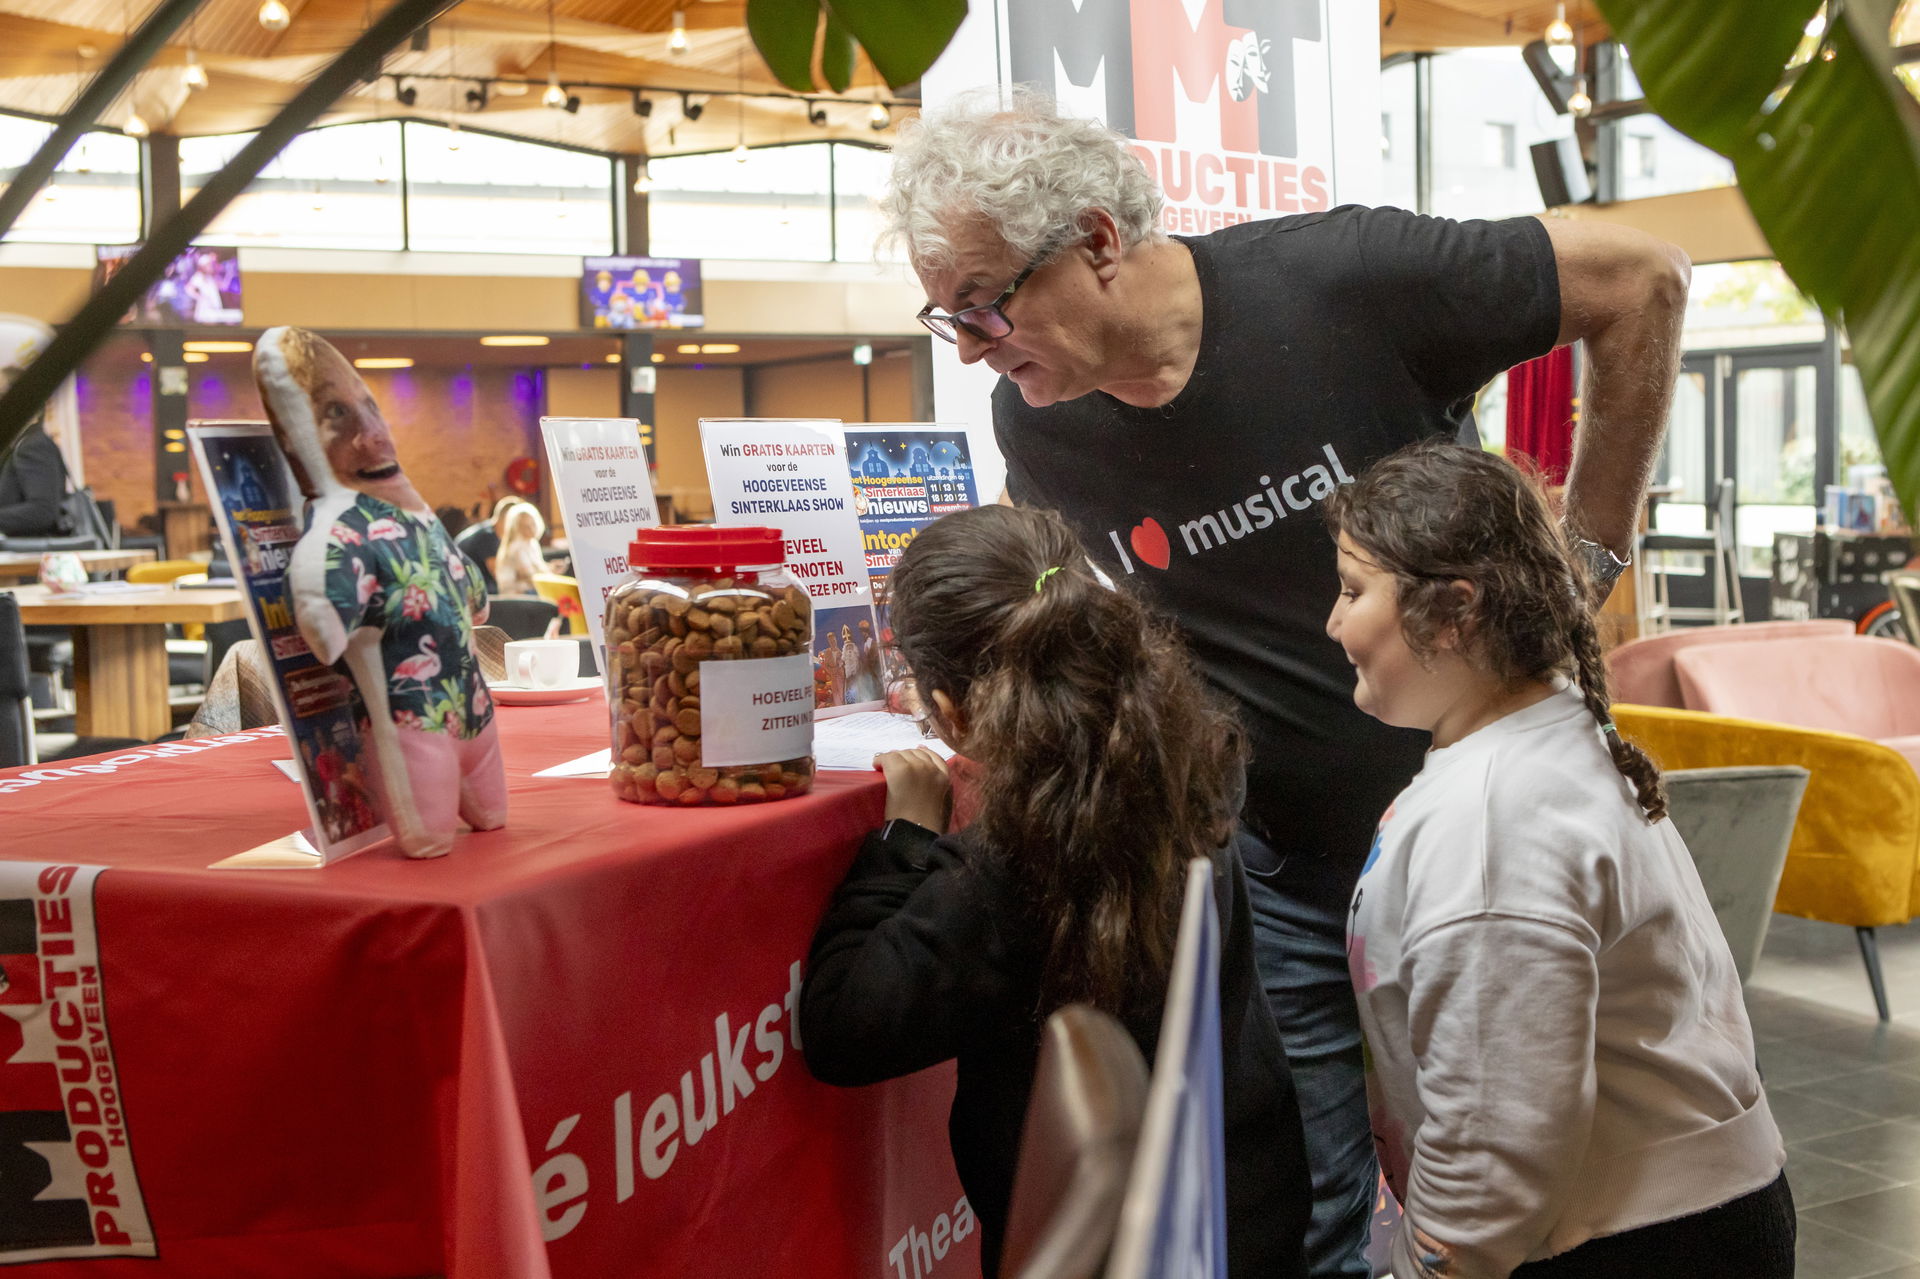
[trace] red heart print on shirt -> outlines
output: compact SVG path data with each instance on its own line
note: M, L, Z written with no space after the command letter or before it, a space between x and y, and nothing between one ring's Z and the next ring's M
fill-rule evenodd
M1135 554L1143 561L1163 571L1168 567L1170 560L1170 546L1166 533L1155 519L1148 517L1130 531L1129 542Z

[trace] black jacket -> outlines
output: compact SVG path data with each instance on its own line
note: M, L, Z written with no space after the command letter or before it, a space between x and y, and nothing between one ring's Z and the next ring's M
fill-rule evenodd
M1035 1013L1041 945L1022 925L1017 885L993 860L970 856L964 840L895 820L869 836L815 934L798 1014L805 1057L816 1078L851 1087L890 1079L958 1058L958 1085L948 1128L956 1169L980 1225L983 1271L997 1275L1023 1119L1036 1068L1043 1018ZM1229 1258L1233 1276L1288 1277L1306 1275L1302 1246L1311 1200L1302 1129L1284 1051L1255 969L1247 891L1238 849L1231 846L1216 855L1216 897L1222 939L1220 971ZM1158 1003L1126 1024L1151 1064L1161 1012Z
M0 534L27 537L45 537L59 535L62 516L62 501L65 491L65 467L54 442L35 423L20 438L10 458L0 468Z

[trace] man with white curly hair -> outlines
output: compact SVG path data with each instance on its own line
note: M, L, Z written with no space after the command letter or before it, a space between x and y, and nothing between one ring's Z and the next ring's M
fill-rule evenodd
M968 95L904 132L883 207L890 237L902 242L929 299L919 318L930 331L1001 374L992 405L1012 501L1061 510L1103 570L1178 620L1210 684L1239 703L1253 744L1245 822L1267 847L1249 866L1259 962L1300 1096L1316 1190L1309 1256L1315 1276L1367 1275L1364 1248L1376 1183L1357 1018L1345 958L1345 915L1378 818L1421 765L1426 736L1381 726L1353 706L1354 672L1322 626L1338 590L1334 547L1319 520L1318 501L1398 446L1432 435L1471 437L1475 393L1503 369L1582 339L1589 366L1567 495L1566 524L1600 594L1624 565L1670 401L1690 267L1680 251L1633 230L1537 217L1468 223L1358 206L1250 222L1191 239L1161 233L1162 195L1121 136L1024 91Z

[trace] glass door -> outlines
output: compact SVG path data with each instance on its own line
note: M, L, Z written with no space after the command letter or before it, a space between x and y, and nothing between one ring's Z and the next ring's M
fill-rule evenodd
M1831 431L1821 348L1809 346L1741 351L1724 359L1721 473L1736 479L1736 536L1742 575L1770 576L1774 534L1813 532L1816 504L1822 497L1817 479L1821 435Z
M1705 531L1705 510L1713 492L1710 478L1719 475L1717 454L1721 428L1722 356L1711 352L1685 356L1677 379L1664 444L1654 469L1649 524L1653 530L1671 533L1700 533Z

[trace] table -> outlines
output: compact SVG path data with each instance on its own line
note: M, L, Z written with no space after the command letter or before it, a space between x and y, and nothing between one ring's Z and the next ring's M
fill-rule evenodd
M200 502L161 501L158 505L169 558L180 559L194 558L196 553L210 550L213 543L210 506Z
M89 573L118 571L155 558L151 549L137 549L64 552L78 556ZM40 570L43 552L0 552L0 582L37 580Z
M206 871L209 862L284 834L305 821L297 790L269 765L290 752L276 730L159 746L70 766L0 772L0 921L20 882L46 883L37 862L103 863L92 890L98 959L99 1006L121 1125L137 1176L116 1209L130 1219L136 1190L158 1245L158 1258L39 1262L8 1271L19 1279L317 1279L321 1276L823 1276L977 1276L976 1236L951 1239L967 1223L945 1136L950 1067L867 1089L834 1090L810 1078L792 1042L791 1010L810 933L862 834L882 818L884 789L876 774L826 774L811 795L760 807L682 811L621 804L601 781L534 779L531 773L604 741L604 704L597 698L574 706L500 708L511 808L504 830L463 836L448 858L412 863L384 846L319 871ZM14 1062L0 1041L0 1110L60 1110L49 1049ZM0 1185L0 1237L20 1217Z
M56 595L38 585L13 587L24 624L73 627L76 698L76 731L82 736L112 736L152 739L172 730L165 628L168 623L212 623L245 617L245 599L236 589L183 589L172 586L122 595Z

